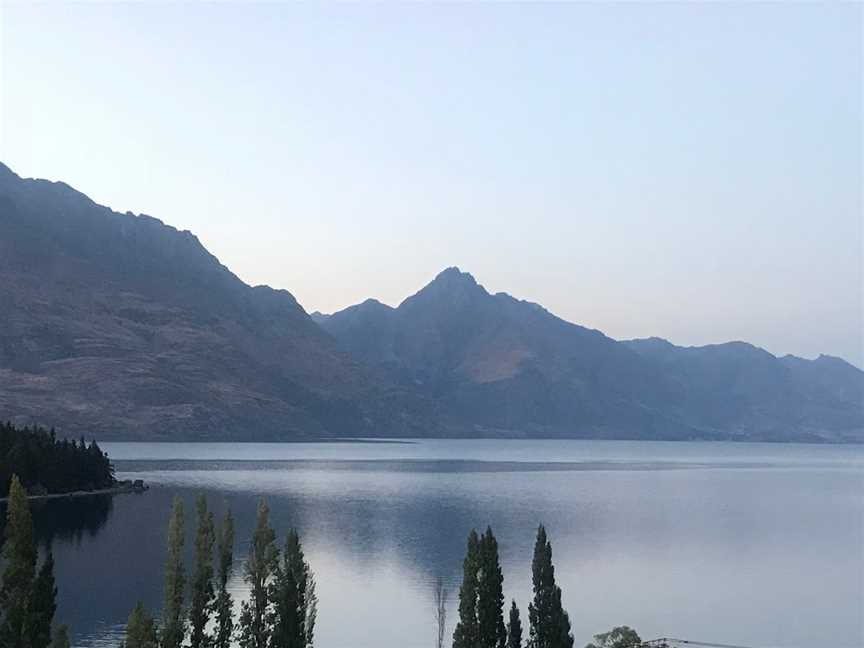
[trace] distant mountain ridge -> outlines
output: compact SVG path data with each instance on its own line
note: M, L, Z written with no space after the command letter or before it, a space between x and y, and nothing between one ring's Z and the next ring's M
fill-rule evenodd
M418 385L434 399L448 429L458 429L465 434L567 436L599 438L675 438L850 441L864 439L864 373L842 360L824 356L814 361L788 356L780 359L752 345L738 342L685 349L658 338L618 342L600 333L559 319L537 304L518 300L504 293L490 294L468 274L451 267L395 309L371 300L330 315L316 314L316 321L339 341L342 348L365 363L385 371L398 385Z
M685 349L656 338L618 342L594 330L563 321L538 305L502 293L490 294L468 274L450 267L395 309L371 299L331 315L307 314L288 291L246 285L213 257L190 232L181 232L150 216L115 213L62 183L22 179L0 163L0 418L54 425L67 434L129 439L284 440L354 436L379 437L470 436L843 441L864 441L864 373L839 359L777 358L744 342Z

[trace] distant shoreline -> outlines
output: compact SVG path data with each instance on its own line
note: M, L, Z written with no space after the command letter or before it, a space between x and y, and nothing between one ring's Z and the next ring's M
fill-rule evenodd
M568 441L618 443L675 443L757 445L859 446L864 446L864 441L848 439L831 439L817 438L795 439L721 438L698 437L688 438L615 438L552 436L541 436L537 437L513 435L505 436L468 435L470 436L445 436L377 438L361 437L282 439L259 440L255 439L223 440L183 439L117 439L109 437L97 440L101 444L227 445L321 445L342 443L384 445L413 445L428 441L540 441Z
M66 493L58 493L39 495L28 495L26 500L45 500L92 496L113 494L136 493L140 493L150 489L146 485L139 487L130 482L122 482L110 488L84 491L74 491ZM0 504L6 503L9 498L5 497L0 498Z

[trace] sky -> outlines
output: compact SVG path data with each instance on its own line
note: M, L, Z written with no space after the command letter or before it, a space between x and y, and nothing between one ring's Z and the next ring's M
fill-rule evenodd
M864 127L864 5L857 3L303 3L0 3L0 159L20 175L63 181L118 211L149 214L198 236L206 247L243 280L290 290L308 311L331 312L372 297L395 306L448 266L457 265L488 288L540 303L555 314L620 339L656 335L686 346L745 339L778 355L837 355L864 367Z

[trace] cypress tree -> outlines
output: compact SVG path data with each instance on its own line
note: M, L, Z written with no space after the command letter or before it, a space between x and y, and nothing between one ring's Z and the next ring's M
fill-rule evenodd
M459 596L459 620L454 630L453 641L453 648L477 648L479 641L479 630L477 620L477 578L480 567L480 542L476 530L472 529L468 536L466 554L463 564L463 581L460 587Z
M33 584L31 595L28 604L28 616L26 633L29 648L48 648L51 643L51 628L56 608L57 589L55 583L53 554L49 551Z
M125 641L121 644L121 648L158 648L158 635L156 625L153 618L139 601L133 609L128 618L127 624Z
M504 596L503 591L503 576L499 561L497 540L489 526L480 539L479 558L477 608L478 644L481 648L505 648L506 640L506 628L503 617Z
M27 635L29 606L35 572L37 553L34 542L32 521L25 491L17 476L12 476L7 505L7 518L2 556L4 566L0 588L0 646L7 648L29 648Z
M218 542L217 589L215 608L216 612L216 625L214 641L215 648L230 648L234 626L233 619L233 603L231 595L226 588L233 568L234 528L233 518L230 510L227 510L220 529Z
M165 571L162 631L162 648L180 648L186 633L185 622L183 611L183 603L185 584L185 575L182 559L182 553L184 542L184 515L183 502L179 497L175 497L168 528L168 555Z
M206 499L203 495L199 495L196 503L198 524L195 542L195 568L191 585L191 596L189 613L190 629L190 648L199 648L208 646L209 642L205 629L211 613L215 594L213 583L213 546L215 542L215 533L213 517L212 513L208 511Z
M267 648L272 630L270 598L269 593L272 577L278 561L278 552L274 545L275 535L269 524L269 509L263 498L258 505L256 527L254 531L247 561L245 567L245 581L250 587L250 599L242 603L240 619L240 645L244 648Z
M530 624L528 648L572 648L574 639L570 633L570 624L569 617L563 609L561 601L561 591L555 582L551 543L547 539L545 528L541 524L538 529L532 564L532 573L534 600L529 606L529 620Z
M509 621L507 627L507 641L506 648L522 648L522 628L519 611L514 599L511 605L509 616Z

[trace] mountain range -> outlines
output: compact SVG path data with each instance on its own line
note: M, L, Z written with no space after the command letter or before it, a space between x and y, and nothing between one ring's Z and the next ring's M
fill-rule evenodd
M778 357L744 342L681 348L659 338L618 342L597 331L564 321L537 304L486 291L471 275L450 267L395 309L371 299L333 314L307 313L288 291L246 285L208 252L194 236L148 216L116 213L62 183L20 178L0 163L0 419L56 426L62 434L95 436L101 439L280 440L367 437L467 436L838 441L864 441L864 372L838 358Z

